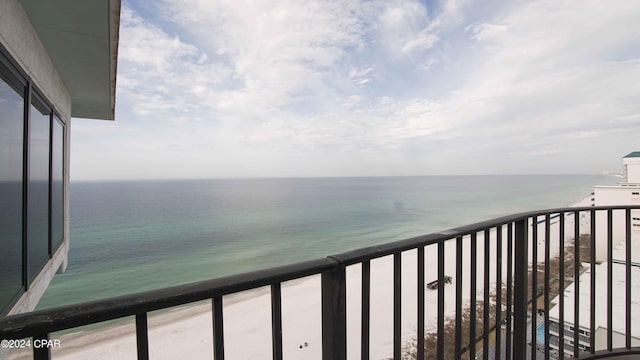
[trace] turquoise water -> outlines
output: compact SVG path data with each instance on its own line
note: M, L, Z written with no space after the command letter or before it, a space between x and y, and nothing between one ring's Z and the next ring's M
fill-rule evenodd
M69 265L66 272L56 276L39 304L40 308L92 300L227 275L330 255L353 249L429 233L522 211L566 206L589 195L591 185L616 183L618 178L606 176L456 176L276 179L82 182L71 182L71 212Z
M536 335L537 343L540 344L544 344L545 342L545 329L544 325L540 325L542 326L537 327L536 331Z

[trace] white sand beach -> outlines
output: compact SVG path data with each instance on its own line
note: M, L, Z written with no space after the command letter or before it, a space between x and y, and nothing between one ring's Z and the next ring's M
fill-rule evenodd
M211 302L202 302L149 315L150 358L155 359L209 359L213 358ZM229 359L271 359L271 320L269 287L224 297L224 323L225 357ZM282 289L283 331L283 357L290 359L321 359L321 317L320 276L312 276L284 283ZM135 327L132 319L126 322L98 329L60 336L61 346L53 350L54 359L136 359ZM393 256L388 256L371 261L371 359L383 359L393 355ZM403 343L416 337L417 289L417 251L413 250L402 254L402 329ZM360 358L361 265L347 267L347 306L348 358ZM456 264L455 241L449 241L445 246L445 274L453 278L453 284L445 286L445 316L455 316L455 270ZM425 289L426 331L435 330L437 318L437 291ZM463 264L463 299L466 304L470 298L469 285L471 279L469 237L464 238ZM485 258L483 234L478 233L476 278L478 299L483 298L483 263ZM425 250L426 269L425 280L429 282L437 278L437 247L431 246ZM552 256L558 252L558 227L556 218L552 223L550 243ZM495 228L491 232L492 244L488 252L491 264L496 263ZM573 236L573 217L568 215L566 226L567 243ZM490 287L495 293L496 281L495 264L490 272ZM539 241L538 261L544 261L544 242ZM502 282L506 282L506 255L503 260ZM588 217L583 217L581 227L588 232ZM588 199L577 202L574 206L590 205ZM544 233L544 222L538 225L541 240ZM503 254L506 253L506 229L503 236ZM20 359L25 354L13 353L10 359Z

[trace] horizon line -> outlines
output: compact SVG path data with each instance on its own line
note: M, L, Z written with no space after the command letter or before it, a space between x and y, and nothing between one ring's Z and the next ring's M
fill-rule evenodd
M112 181L116 182L133 181L178 181L209 180L262 180L313 179L335 179L358 178L407 178L430 177L473 177L496 176L588 176L620 176L620 174L586 173L546 173L532 174L523 173L521 174L442 174L420 175L345 175L323 176L265 176L225 177L201 177L165 178L106 178L84 179L75 179L71 178L69 182L97 182Z

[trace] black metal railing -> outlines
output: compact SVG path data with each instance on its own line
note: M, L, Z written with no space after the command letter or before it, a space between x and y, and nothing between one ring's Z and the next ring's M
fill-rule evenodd
M47 340L54 332L131 316L135 317L138 359L149 359L149 347L147 317L150 312L204 300L211 301L214 358L219 360L225 357L223 296L270 285L272 359L283 359L281 283L317 274L321 277L322 359L347 359L347 288L353 279L347 280L346 269L351 266L361 266L360 358L369 360L372 334L371 281L372 260L389 256L393 258L393 359L404 357L448 359L503 359L587 357L601 357L600 349L611 355L638 351L632 323L632 274L637 265L632 258L632 211L640 210L640 206L606 207L563 208L522 213L391 243L351 251L325 258L243 274L7 317L0 319L0 339L18 339ZM403 253L416 251L417 283L415 345L407 347L407 339L403 339L402 308ZM437 277L437 309L425 309L425 276L432 269ZM613 313L613 287L616 282L624 282L624 319L620 320ZM597 301L596 291L606 291L606 325L597 324L595 312L603 305ZM50 346L33 347L33 359L50 359ZM597 263L599 240L606 243L606 268ZM455 282L455 298L445 297L446 282ZM581 297L581 279L588 280L589 299ZM614 257L614 244L624 244L624 257ZM623 336L623 349L614 349L614 336ZM606 340L602 345L596 342L596 331L604 331ZM605 285L596 281L597 272L607 272ZM588 302L588 322L581 311L584 300ZM445 303L454 305L453 315L446 316ZM620 278L613 269L614 264L625 268ZM568 300L573 304L573 315L566 311ZM427 325L435 322L434 332L426 332ZM537 336L540 326L544 326L543 339ZM447 275L446 268L456 272L454 276ZM600 239L602 226L606 239ZM432 265L426 272L425 261ZM573 298L565 298L571 289ZM556 306L557 316L551 313Z

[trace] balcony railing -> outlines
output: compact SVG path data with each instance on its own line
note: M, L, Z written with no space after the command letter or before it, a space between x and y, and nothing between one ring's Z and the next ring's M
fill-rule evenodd
M639 210L640 206L564 208L522 213L391 243L356 250L320 259L248 273L140 293L6 317L0 320L0 339L48 340L52 332L133 316L135 320L138 359L149 359L148 314L152 311L207 300L211 302L213 321L213 353L216 360L225 359L225 350L223 297L234 293L266 286L271 288L271 343L273 359L283 359L282 282L319 274L321 278L322 359L347 359L347 267L361 267L360 352L362 359L370 359L371 316L371 276L372 260L388 256L393 258L393 359L408 356L402 340L402 254L411 251L417 252L416 341L410 356L416 358L459 359L480 358L485 359L564 358L576 355L581 358L600 358L614 355L639 353L636 323L632 322L632 298L638 296L632 286L632 272L639 266L632 259L632 214ZM425 309L425 285L434 278L425 279L425 255L438 254L427 260L437 272L437 309ZM624 282L623 312L614 314L613 286ZM33 359L50 359L50 346L33 347ZM446 318L444 302L455 305L455 318ZM426 334L425 319L434 319L435 333ZM604 245L604 260L598 265L597 252L602 240ZM455 286L455 298L445 297L445 286ZM597 274L606 273L606 281L596 284ZM622 272L613 272L613 264L624 267ZM595 295L606 292L605 304ZM600 331L604 340L601 344L595 340ZM454 269L455 274L445 274L445 268ZM585 285L590 289L588 298L584 297ZM589 285L581 284L580 279L587 280ZM614 258L614 252L625 254ZM618 337L623 346L616 346Z

